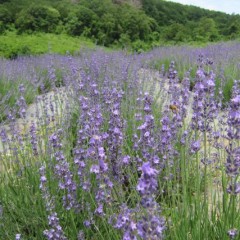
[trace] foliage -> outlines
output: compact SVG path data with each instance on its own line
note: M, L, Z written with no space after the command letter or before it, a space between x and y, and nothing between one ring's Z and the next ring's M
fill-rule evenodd
M219 39L219 35L218 31L216 27L216 24L214 20L210 18L205 18L205 17L200 19L198 27L196 28L194 32L196 37L196 40L201 40L209 42L211 41L215 41Z
M67 31L70 35L77 36L83 35L87 37L90 37L94 35L95 31L96 25L99 20L98 21L98 16L90 9L83 6L80 6L73 12L68 15L67 24Z
M66 54L67 51L72 54L77 53L83 48L87 47L89 48L93 48L96 46L91 41L86 39L82 37L73 37L63 34L58 35L47 33L41 33L29 35L25 34L21 35L17 35L17 33L9 32L4 35L0 36L0 56L4 56L5 58L9 58L13 59L20 56L29 55L37 55L52 52L62 54Z
M166 1L152 0L142 0L143 8L147 15L155 19L158 25L166 28L166 32L170 31L171 33L171 28L175 28L173 24L181 24L180 26L184 25L188 29L181 31L177 31L184 34L186 39L192 38L192 40L210 41L214 41L219 40L219 38L225 39L227 38L231 38L228 31L229 26L237 19L239 23L240 15L231 15L220 12L207 10L198 7L192 6L185 6L181 4ZM163 37L167 36L166 40L169 40L169 35L163 35ZM196 32L198 40L193 37ZM206 29L206 27L209 23L209 28ZM173 35L176 36L177 32ZM202 32L204 36L202 38ZM203 30L207 30L206 32Z
M59 23L60 14L57 10L51 7L45 6L44 6L33 5L28 8L23 10L19 13L17 18L16 21L16 26L18 30L22 33L23 32L35 32L37 31L42 32L46 32L50 33L55 31L57 26Z
M83 0L79 1L65 0L10 0L8 1L2 1L0 5L0 33L16 28L19 33L46 32L47 33L66 33L73 36L83 36L89 38L98 44L106 46L127 46L136 49L135 41L144 41L148 49L154 46L170 42L174 44L184 43L189 41L202 42L215 42L220 40L235 39L240 38L240 16L226 14L219 12L207 10L197 7L184 5L167 1L157 0L143 0L139 1L127 0ZM126 44L122 41L126 39Z

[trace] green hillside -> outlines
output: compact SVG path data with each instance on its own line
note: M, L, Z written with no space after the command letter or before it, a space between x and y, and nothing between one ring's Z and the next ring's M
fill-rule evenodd
M164 44L172 44L191 43L195 44L240 38L240 15L231 15L220 12L212 11L192 6L186 6L181 4L159 0L50 0L0 0L0 33L2 36L14 32L19 35L24 34L49 33L54 34L68 35L74 37L83 37L89 39L95 44L110 47L114 46L136 50L146 50L150 48Z

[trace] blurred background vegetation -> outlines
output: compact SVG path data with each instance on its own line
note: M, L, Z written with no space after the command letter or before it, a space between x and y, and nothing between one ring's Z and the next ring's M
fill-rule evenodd
M141 52L159 46L169 44L182 44L186 43L196 45L212 42L222 41L236 39L240 38L240 15L231 14L226 14L222 12L212 11L193 6L188 6L177 3L169 2L161 0L0 0L0 55L9 58L13 58L19 55L44 53L52 49L59 53L65 53L67 46L70 51L78 50L83 40L91 45L100 45L113 48L121 48ZM41 42L45 42L45 46L41 46ZM51 43L49 47L47 43Z

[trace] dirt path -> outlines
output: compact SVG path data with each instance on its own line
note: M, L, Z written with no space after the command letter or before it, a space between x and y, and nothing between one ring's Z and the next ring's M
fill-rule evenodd
M34 103L28 106L26 110L26 118L19 118L12 124L9 123L4 125L0 125L0 133L5 134L9 142L15 141L13 139L14 132L13 134L13 126L20 136L25 135L30 132L30 127L33 122L37 129L42 126L48 121L53 123L63 115L66 102L67 98L68 99L66 87L62 87L54 91L49 92L43 95L38 95ZM0 140L0 153L2 153L9 150L9 145L3 142L1 137Z

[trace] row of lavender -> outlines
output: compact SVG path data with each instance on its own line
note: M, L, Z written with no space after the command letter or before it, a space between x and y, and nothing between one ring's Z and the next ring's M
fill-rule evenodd
M25 89L23 85L19 85L19 100L15 111L13 107L5 110L12 130L7 134L2 127L1 142L9 148L1 154L1 208L0 217L1 225L0 238L5 239L13 239L13 234L17 232L16 239L232 239L237 238L240 228L239 209L240 129L240 94L239 81L235 81L230 102L223 112L222 107L223 95L221 90L216 96L215 72L211 71L221 58L209 55L213 60L196 55L196 69L193 88L191 92L190 72L186 72L185 76L180 81L173 62L159 73L159 78L153 80L151 76L139 74L156 56L155 51L147 54L129 56L122 53L106 53L98 51L84 53L80 56L74 57L47 56L36 58L25 58L11 62L2 60L4 78L14 82L14 76L27 79L34 85L33 89L41 89L41 93L52 90L57 93L61 89L67 92L66 104L60 115L53 106L52 99L46 99L43 108L51 108L50 115L45 111L45 119L39 119L39 123L30 124L22 134L14 124L19 116L28 124L24 113L27 107L24 97ZM156 93L165 89L168 93L169 102L162 110ZM49 90L41 80L42 75L50 80ZM148 81L150 92L145 92L144 86ZM61 72L60 85L56 72ZM231 56L236 59L235 50ZM191 122L188 118L191 111ZM34 208L29 209L30 203Z
M70 63L67 56L61 56L47 55L42 57L29 57L11 61L7 60L1 59L0 70L0 109L2 113L1 117L0 121L5 120L2 115L6 115L7 110L5 105L14 105L16 101L15 95L20 96L17 92L17 86L24 82L25 87L29 90L26 94L27 102L31 103L36 95L50 90L54 81L57 86L61 86L64 82L68 82L70 77L69 71L77 71L81 65L80 63L83 56L74 58L74 63ZM240 71L239 46L239 42L232 42L227 44L225 43L209 46L204 48L178 47L168 47L158 48L148 53L145 53L140 56L136 57L138 62L143 60L145 66L156 68L166 75L170 61L175 61L179 76L182 80L186 71L190 70L190 78L191 82L194 81L195 74L197 67L196 60L198 56L202 54L211 61L214 60L214 63L211 67L216 75L216 83L218 88L222 88L223 90L224 97L229 100L230 96L230 90L233 84L233 80L238 78ZM165 63L165 69L162 69L162 63Z

